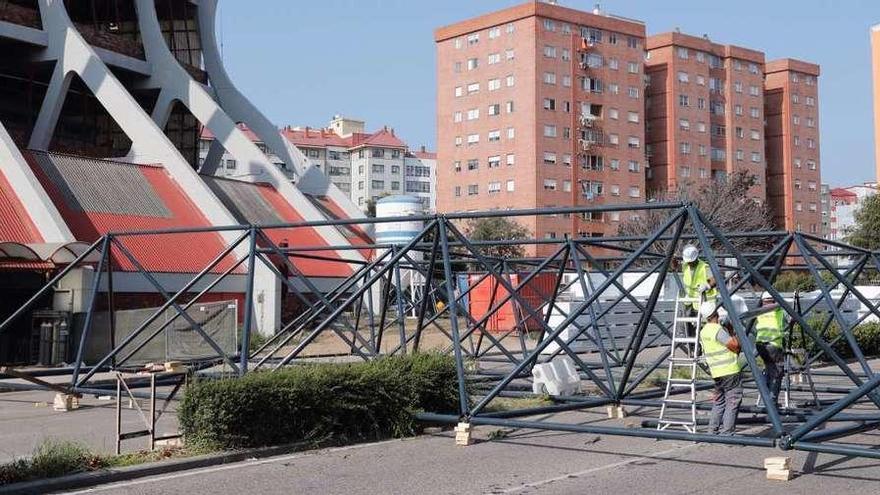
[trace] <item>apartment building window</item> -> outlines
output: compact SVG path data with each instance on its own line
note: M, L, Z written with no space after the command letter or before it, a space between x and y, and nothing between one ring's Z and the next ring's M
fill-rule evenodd
M513 166L515 163L515 154L507 154L506 160L507 166Z
M479 134L469 134L467 138L467 142L468 146L470 146L478 144L480 140Z
M555 179L544 179L543 184L543 186L544 190L555 191L557 188L557 180Z
M799 103L799 95L797 94L793 94L792 93L791 98L792 103L797 104Z
M687 72L683 71L679 71L677 74L678 80L679 82L684 83L688 83L689 81L689 76Z
M637 62L633 62L632 61L628 62L628 73L635 74L639 73L639 67Z
M505 52L505 59L509 61L514 59L515 57L515 53L514 49L506 49Z
M619 68L619 61L617 58L611 57L610 59L609 57L608 65L609 69L614 70L618 70ZM589 55L587 59L589 65L589 59L590 61Z
M583 163L581 163L581 167L585 170L594 170L597 172L601 172L604 167L602 155L586 155L582 157ZM613 167L614 162L621 163L616 160L612 160L612 167ZM620 167L618 164L617 168L612 168L614 170L618 170Z
M710 77L709 82L709 86L710 92L719 93L723 92L723 84L719 78Z
M489 108L488 109L487 114L490 116L496 116L500 115L501 109L500 104L492 104L487 107Z
M740 116L744 115L743 114L743 106L739 104L736 104L734 108L735 112L735 115Z
M513 113L514 111L514 102L512 101L507 101L506 104L506 112L509 113Z
M501 59L500 53L492 53L488 55L488 63L489 65L493 65L498 63L502 60Z
M564 153L562 156L562 164L567 167L571 167L572 163L572 155L569 153Z
M720 58L717 56L713 55L709 55L709 64L710 68L722 68L723 65Z
M544 29L548 31L555 32L556 29L554 21L550 19L544 19L543 22Z
M567 74L562 76L562 86L565 87L571 87L571 76Z
M619 135L615 133L609 133L607 136L607 144L612 147L616 147L619 146Z
M612 45L617 45L618 43L618 38L617 33L612 32L608 32L608 43Z
M461 161L457 161L459 160L453 162L453 168L455 172L460 172L461 170Z
M501 87L501 83L500 79L496 78L494 79L490 79L488 82L488 90L491 91L495 91L500 89Z
M373 180L372 179L371 184L372 189L376 190L380 190L385 189L385 181L383 180Z
M612 196L620 196L620 186L618 185L611 185L609 188L609 194Z
M563 111L567 113L570 113L571 109L571 103L568 101L564 101L563 107Z
M553 72L544 72L543 77L543 82L546 84L556 84L556 74Z
M543 101L543 108L546 110L555 111L556 109L556 102L554 98L544 98Z
M507 192L514 192L515 190L515 181L511 179L512 180L507 180L506 187Z
M477 69L479 66L479 59L477 58L471 58L467 60L467 67L469 71Z
M454 95L455 97L459 97L463 96L463 89L461 86L457 86L454 90Z
M400 174L400 166L398 165L392 165L391 168L391 173L394 174Z
M734 89L736 93L742 93L743 91L743 85L741 81L735 81L734 84Z
M454 45L455 49L461 49L463 44L461 38L456 38L454 41Z
M479 40L479 33L474 33L467 36L467 41L468 45L474 45L478 44Z
M557 163L557 157L555 152L549 152L545 151L543 154L543 160L544 164L553 165Z
M810 96L806 96L805 101L807 106L813 106L815 105L815 101L814 97Z
M697 127L697 131L701 133L706 133L707 131L707 126L705 122L698 122Z
M627 44L628 48L631 48L636 49L640 48L641 44L640 40L636 37L628 36L627 39Z
M794 189L799 190L802 188L802 184L801 180L797 179L796 178L793 185Z
M679 150L681 154L686 155L691 153L691 144L688 142L680 142L679 149Z
M500 27L496 26L489 29L488 33L489 39L495 39L501 36L501 31Z
M811 75L809 75L805 77L805 81L806 85L811 86L815 85L815 77Z
M811 170L816 170L817 168L816 162L811 160L808 160L807 163L808 169Z
M802 165L801 159L800 158L796 158L792 161L794 162L794 166L796 169L800 169Z
M462 145L463 141L462 137L460 136L456 136L455 139L455 145L456 147L460 147Z
M398 181L392 181L391 184L391 190L395 191L399 191L400 189L400 182Z
M454 191L454 196L456 197L460 197L461 195L461 187L459 186L455 186Z
M707 148L705 145L701 144L698 147L698 152L701 157L707 156Z
M803 206L801 202L799 201L795 203L795 210L799 212L803 211Z
M752 152L751 155L751 161L754 163L759 163L761 160L761 154L758 152Z
M697 103L697 108L701 110L704 110L706 107L706 100L703 98L698 98Z
M496 155L494 156L489 156L487 160L487 164L488 168L499 168L501 163L501 157L500 155Z
M752 96L760 96L760 90L759 86L751 85L750 84L749 93Z
M639 97L639 89L635 87L630 86L628 89L628 97L638 99Z
M715 101L713 101L710 105L710 113L714 115L716 115L723 116L725 112L724 111L724 107L723 103Z
M320 156L320 150L316 149L308 149L307 152L308 150L307 156L310 158L319 158Z
M628 114L628 122L633 123L637 123L640 121L640 117L638 112L629 111Z
M684 47L679 47L678 46L677 51L678 58L685 60L689 59L688 49Z
M615 108L609 108L608 111L608 115L609 119L616 120L620 119L619 118L619 110Z
M515 128L513 127L508 127L507 130L507 139L510 140L514 139L515 137Z
M588 53L581 61L586 64L587 67L592 68L600 68L603 66L604 62L602 55L595 53ZM617 62L616 58L614 59L616 66ZM615 69L617 67L612 67ZM609 63L610 66L610 60Z
M815 140L812 138L807 138L807 147L811 149L814 149L815 147Z
M735 159L738 161L744 161L744 151L741 149L737 149L735 152Z
M364 181L359 181L358 184L358 190L363 190L364 188Z
M712 126L712 135L716 136L717 137L724 137L726 134L726 128L724 125L714 124Z
M743 70L742 69L742 64L740 60L736 59L733 60L734 70L739 71Z
M374 158L384 158L385 154L385 153L384 149L380 148L372 148L371 151L371 157Z
M679 129L683 131L689 131L690 129L690 123L688 119L679 119Z
M373 164L371 170L372 168L372 173L384 173L385 171L385 166L381 164Z
M742 139L744 138L744 129L741 127L736 127L735 130L735 134L737 138Z
M545 45L543 51L544 57L551 58L556 58L557 55L555 46Z
M760 109L757 107L750 107L750 117L753 118L760 118Z
M634 136L630 136L628 139L628 147L632 149L636 149L640 148L640 140L638 137Z
M500 141L501 137L501 135L500 130L490 130L488 134L488 142L496 142Z
M581 89L594 93L602 93L602 84L600 80L596 78L588 77L581 77Z
M226 168L229 170L233 170L237 168L237 163L235 159L228 159L230 160L226 160Z
M615 95L619 94L619 85L615 83L609 83L607 87L609 93Z
M640 172L640 166L639 162L634 160L630 160L628 164L628 171L632 173L636 173Z
M806 123L807 127L812 128L816 127L815 126L815 119L811 117L807 117L806 119Z
M683 166L679 167L679 173L681 177L685 178L689 178L691 174L690 173L690 167L686 166Z
M812 201L809 205L809 211L812 212L816 212L817 210L817 204L813 202ZM813 230L815 233L815 225L813 225Z
M793 135L793 142L794 146L799 146L800 144L800 140L799 136L795 135L794 137Z
M754 74L759 74L759 69L757 64L753 63L749 63L748 67L749 73Z
M629 197L633 198L637 198L640 197L640 188L637 186L631 186L629 189Z
M492 194L499 193L501 190L501 185L500 181L494 181L488 183L487 192L488 194Z
M472 83L467 86L467 92L469 95L472 94L479 92L480 88L480 83Z
M816 191L817 189L817 183L813 181L809 181L808 184L808 189L811 191Z
M549 137L553 138L557 137L557 127L554 125L544 125L544 134L543 132L544 137Z
M478 195L479 193L479 188L478 184L470 184L472 185L468 185L468 195L471 196Z
M462 62L458 61L454 63L454 73L461 73L462 71L462 66L463 68Z
M711 150L711 160L714 161L725 161L726 159L726 152L722 149L713 147Z
M750 138L753 140L760 140L760 131L759 131L755 129L751 129L750 132Z
M563 48L561 52L561 59L564 61L570 61L571 59L571 53L569 49Z
M563 139L567 140L571 138L571 128L569 127L563 127Z
M475 120L479 118L479 109L475 108L473 109L469 109L467 112L467 120L470 121Z
M704 86L705 86L705 77L702 75L697 75L696 77L696 81L697 85Z

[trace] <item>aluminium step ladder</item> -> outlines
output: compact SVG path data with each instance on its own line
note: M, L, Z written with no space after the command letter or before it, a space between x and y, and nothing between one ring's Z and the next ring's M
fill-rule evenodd
M697 371L700 358L700 333L702 321L698 310L691 315L690 307L695 304L698 309L704 300L702 294L698 298L680 297L676 300L669 356L666 386L657 427L658 430L664 430L670 427L681 427L691 433L696 433L697 424L696 411L696 389ZM670 409L681 410L681 405L689 405L690 409L689 421L683 417L670 417ZM690 393L687 399L677 398L682 392ZM678 370L684 370L684 376L676 372ZM689 331L689 325L693 330L693 335Z

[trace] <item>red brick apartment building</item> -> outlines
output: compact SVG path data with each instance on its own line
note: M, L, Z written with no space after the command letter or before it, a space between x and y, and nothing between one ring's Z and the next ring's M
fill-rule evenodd
M652 36L647 39L648 56L646 71L648 78L646 106L648 152L650 167L647 173L648 189L664 191L701 184L743 169L758 178L758 183L752 192L755 198L765 201L765 159L763 79L764 56L762 52L734 46L715 43L705 38L673 32Z
M820 235L821 218L820 191L818 91L818 78L820 70L818 65L791 59L781 59L766 63L765 93L767 173L767 200L778 227L788 230L796 230Z
M547 2L533 1L437 29L438 119L437 211L442 212L646 202L653 192L694 186L744 169L758 178L751 196L770 205L778 227L818 233L820 223L817 93L818 66L788 59L766 62L763 52L675 32L645 37L645 24L595 10L590 13ZM538 238L558 238L564 235L599 236L616 233L622 214L611 213L595 217L564 216L520 219Z
M530 208L644 201L644 61L645 24L597 12L589 13L547 3L531 2L437 29L435 34L438 56L438 212ZM584 236L598 236L615 232L621 215L613 213L588 219L574 215L520 220L539 238L557 238L569 233Z

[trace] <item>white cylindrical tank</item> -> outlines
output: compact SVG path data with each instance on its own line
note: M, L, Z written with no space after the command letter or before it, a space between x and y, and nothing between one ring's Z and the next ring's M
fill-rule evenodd
M381 223L377 223L375 227L375 235L377 244L386 244L405 245L421 232L424 227L424 222L419 219ZM376 218L383 218L417 216L422 216L424 212L421 200L415 197L403 195L389 196L379 199L376 203Z

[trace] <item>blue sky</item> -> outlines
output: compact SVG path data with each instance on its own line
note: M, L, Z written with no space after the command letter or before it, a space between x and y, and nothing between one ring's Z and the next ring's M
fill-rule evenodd
M435 52L432 34L436 27L523 2L516 0L323 0L221 0L220 5L220 31L226 65L237 86L277 124L324 126L335 112L365 119L371 130L389 124L413 147L435 145ZM764 50L768 59L784 57L799 58L821 64L820 97L821 161L823 180L837 186L873 179L873 127L871 109L869 27L880 22L880 0L742 0L719 2L700 0L610 0L601 3L604 10L645 21L649 35L680 28L682 32L698 35L707 34L715 41ZM584 0L561 0L564 6L590 10L595 2Z

